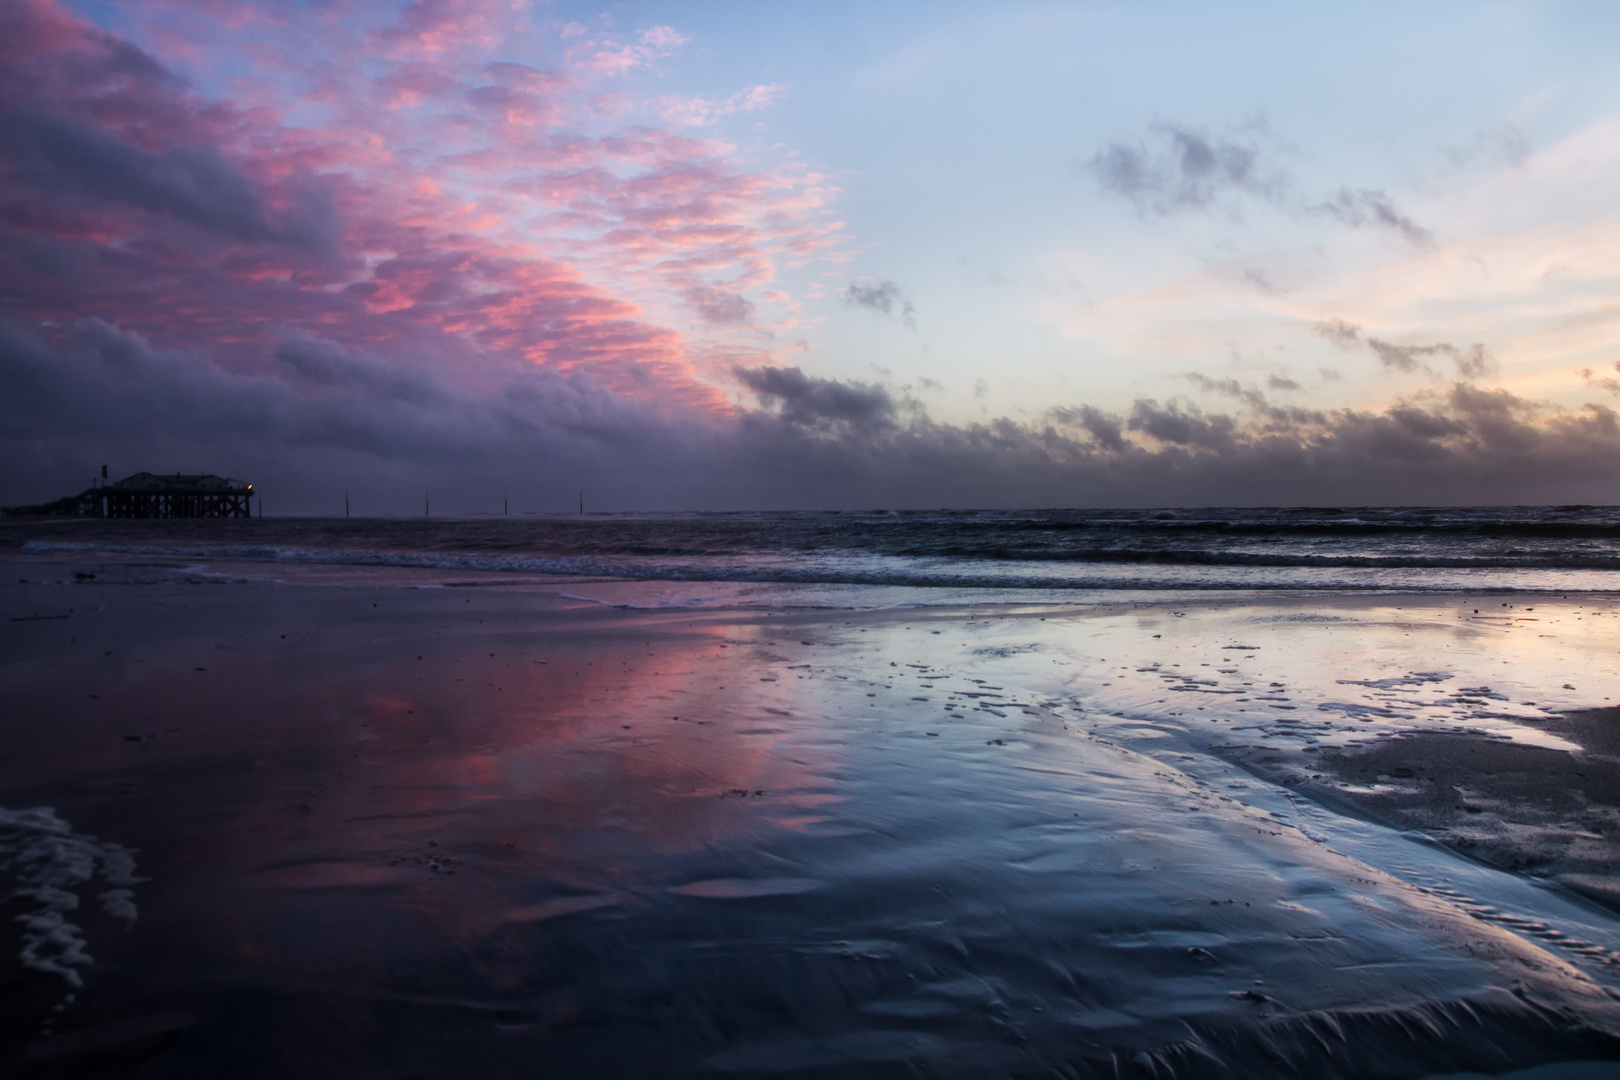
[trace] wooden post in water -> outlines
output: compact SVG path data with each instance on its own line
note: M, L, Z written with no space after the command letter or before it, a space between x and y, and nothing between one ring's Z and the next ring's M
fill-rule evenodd
M348 491L345 491L345 516L346 518L350 517L350 500Z
M507 494L503 492L503 517L509 514L509 502Z
M430 502L429 493L424 493L424 517L430 517Z
M583 513L583 490L581 489L579 493L579 513L582 517Z

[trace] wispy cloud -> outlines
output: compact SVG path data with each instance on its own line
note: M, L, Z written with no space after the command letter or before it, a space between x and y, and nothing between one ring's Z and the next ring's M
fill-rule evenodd
M1578 372L1586 386L1598 388L1612 394L1620 395L1620 378L1599 375L1589 368L1585 368ZM1616 362L1612 368L1620 374L1620 362Z
M1428 358L1441 357L1452 360L1457 376L1467 379L1476 379L1494 371L1494 363L1484 344L1476 343L1463 348L1447 342L1399 344L1382 338L1363 334L1361 328L1337 318L1315 323L1312 327L1313 332L1341 348L1352 349L1364 346L1375 355L1386 369L1407 373L1422 371L1432 377L1441 375L1425 362Z
M1129 201L1141 214L1157 217L1240 204L1244 199L1302 217L1325 217L1352 227L1387 228L1416 246L1432 245L1432 233L1398 209L1387 192L1343 187L1326 198L1301 194L1287 171L1267 158L1264 126L1252 124L1240 134L1219 137L1181 124L1159 123L1142 140L1113 142L1090 158L1088 165L1103 191Z
M848 305L867 309L891 317L896 317L910 329L916 330L915 306L903 293L899 286L891 280L881 280L873 283L851 282L843 293L844 302Z
M1320 213L1352 226L1376 226L1392 230L1416 246L1423 247L1433 245L1433 234L1396 208L1387 194L1375 190L1342 188L1332 197L1314 207Z
M1316 322L1312 327L1313 333L1342 349L1354 349L1359 347L1362 341L1360 328L1342 319L1335 318Z
M1089 165L1104 190L1128 200L1144 213L1158 215L1207 207L1231 193L1242 193L1271 203L1281 199L1288 185L1282 174L1263 168L1258 144L1219 138L1178 125L1158 124L1145 141L1112 143L1093 157Z
M708 126L729 115L763 110L784 96L789 88L785 83L758 85L719 100L697 96L662 96L652 99L651 106L668 121L693 126Z
M673 54L691 39L671 27L661 25L642 30L628 41L609 36L581 39L571 46L568 53L570 61L580 67L611 76L623 75L656 60Z

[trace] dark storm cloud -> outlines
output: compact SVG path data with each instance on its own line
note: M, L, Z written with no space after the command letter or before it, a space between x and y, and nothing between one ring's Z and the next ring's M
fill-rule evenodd
M260 372L229 371L201 353L155 349L140 337L94 319L40 333L0 323L0 451L9 467L0 481L0 504L41 501L79 489L103 461L125 470L209 469L252 480L272 501L273 512L332 512L345 488L365 493L369 512L418 509L424 488L447 513L490 508L509 490L516 506L563 507L583 485L607 508L877 507L1610 501L1620 465L1620 415L1600 404L1569 410L1462 383L1407 398L1384 410L1313 411L1279 406L1239 384L1239 412L1210 411L1188 401L1141 399L1119 412L1080 403L1050 409L1034 422L944 423L884 386L820 379L791 366L747 369L736 376L763 404L725 416L629 399L590 377L519 364L487 369L477 389L449 381L455 367L443 357L395 358L361 352L306 334L287 333L273 342L271 366Z
M709 439L698 418L673 421L643 402L613 394L591 378L521 364L508 368L492 388L475 395L448 382L441 365L392 363L305 335L293 335L274 345L275 371L261 375L229 371L196 354L152 348L145 340L96 319L85 319L64 340L51 342L0 323L0 380L12 391L0 406L0 442L15 461L35 461L58 487L93 458L125 462L135 468L227 469L239 475L280 477L284 512L296 504L292 488L318 488L338 464L355 479L408 475L412 489L427 479L449 487L483 474L510 476L563 468L578 476L580 464L596 458L637 460L663 481ZM643 498L652 494L656 485L643 485Z
M21 111L0 117L0 155L9 163L13 187L61 195L74 193L92 204L111 204L168 215L181 222L243 242L284 244L305 251L321 253L333 251L338 243L337 213L329 193L310 180L283 188L290 205L272 215L256 186L211 147L176 146L157 152L148 151L95 126L68 117Z
M852 306L862 307L894 318L897 308L900 320L911 329L916 329L914 304L904 297L898 285L889 279L870 285L851 283L844 292L844 302Z
M1261 141L1219 137L1184 126L1162 123L1154 126L1144 141L1116 141L1094 155L1087 164L1103 191L1128 200L1141 215L1158 216L1202 210L1245 198L1272 206L1297 217L1326 217L1351 227L1387 228L1416 246L1433 246L1433 234L1402 212L1384 191L1344 187L1327 198L1300 197L1286 171L1263 159ZM1263 273L1251 270L1245 275L1264 291L1273 287ZM1264 128L1255 127L1255 134L1264 136Z
M272 357L288 371L316 383L399 402L430 407L445 399L448 389L439 377L399 364L390 364L380 358L298 330L287 330L272 347Z
M1075 407L1055 407L1048 412L1049 418L1061 425L1084 430L1098 447L1111 452L1119 452L1125 450L1128 444L1124 437L1122 419L1090 405Z
M1127 425L1130 430L1141 432L1162 443L1213 450L1227 449L1233 446L1237 423L1232 417L1220 414L1207 416L1194 405L1172 402L1164 406L1152 399L1138 399L1133 406Z
M7 324L0 323L0 376L9 390L4 411L0 413L0 436L10 440L50 440L58 436L60 424L82 437L91 433L113 440L183 432L188 441L204 442L232 436L251 438L283 430L296 404L284 384L267 377L233 376L212 365L189 362L184 355L151 350L143 340L97 319L81 320L66 346L54 347Z
M746 322L753 316L755 309L754 304L743 296L706 285L695 285L684 290L682 295L688 306L706 322L717 325L736 325Z
M1386 415L1397 429L1420 440L1431 440L1446 436L1465 434L1468 430L1466 425L1457 420L1418 408L1398 406L1389 410Z
M895 404L889 393L882 387L810 377L796 367L766 367L736 370L737 378L767 406L775 408L783 419L795 425L811 427L838 424L865 429L890 425L894 422Z

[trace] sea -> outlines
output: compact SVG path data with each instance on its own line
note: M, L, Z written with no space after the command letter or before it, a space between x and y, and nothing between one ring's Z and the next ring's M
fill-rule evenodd
M1620 587L1620 506L1502 507L908 511L731 513L611 513L430 518L281 518L217 521L15 521L0 525L0 541L27 554L109 554L193 559L618 578L646 581L766 583L942 590L932 598L956 602L962 589L1028 592L1219 590L1554 592L1605 590ZM848 592L844 601L866 603Z

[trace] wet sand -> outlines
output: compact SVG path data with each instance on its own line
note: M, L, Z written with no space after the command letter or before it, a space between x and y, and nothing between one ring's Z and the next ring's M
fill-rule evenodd
M1075 691L1057 642L1106 630L1122 610L646 610L564 598L581 584L443 588L289 585L201 576L176 567L14 561L4 585L0 807L51 807L87 870L60 883L80 900L67 914L94 963L60 963L83 982L15 962L23 939L0 943L0 1067L19 1076L1093 1076L1424 1076L1620 1058L1620 1006L1600 964L1489 920L1280 819L1261 799L1203 775L1225 759L1130 745L1142 718ZM1313 755L1346 785L1408 766L1348 747ZM134 850L133 921L103 901L117 886L93 854ZM1181 615L1142 608L1133 639L1190 659L1191 643L1165 644ZM1521 768L1528 793L1468 787L1466 798L1535 804L1533 768ZM1491 762L1430 753L1449 768L1508 774ZM7 914L38 915L42 899L11 898Z
M1467 733L1414 733L1372 745L1321 754L1316 765L1336 784L1331 793L1352 802L1359 810L1399 828L1423 830L1471 857L1502 868L1550 879L1611 907L1620 907L1620 710L1606 709L1564 714L1543 726L1581 747L1576 752L1518 744Z

